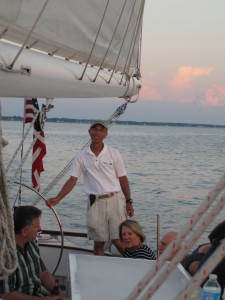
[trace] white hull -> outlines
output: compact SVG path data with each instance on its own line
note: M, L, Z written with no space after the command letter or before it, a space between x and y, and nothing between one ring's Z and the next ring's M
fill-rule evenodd
M24 49L15 64L12 71L5 69L13 60L20 48L17 46L6 43L0 41L0 97L25 97L48 98L87 98L110 97L122 97L134 95L138 93L140 86L140 81L135 78L131 80L130 86L126 86L119 84L123 75L115 73L110 84L106 83L110 78L111 71L101 70L95 82L93 80L98 70L97 68L88 67L82 80L78 80L81 76L85 66L77 63L51 56L38 52ZM30 75L25 72L21 72L21 68L26 68L30 70ZM122 81L125 82L125 76Z
M70 254L69 259L71 290L71 300L89 300L93 299L104 300L126 300L134 288L145 275L153 266L155 262L150 260L125 258L111 257L99 257ZM168 278L167 281L162 284L151 298L153 300L161 300L166 299L171 300L175 299L179 293L184 287L189 277L180 264L173 271ZM201 289L192 294L192 299L201 299ZM136 300L144 299L142 293L136 298Z
M126 300L128 296L143 277L153 266L156 261L151 261L139 259L131 259L119 257L102 257L94 256L92 251L88 249L84 249L77 247L72 242L65 242L61 261L54 275L59 277L65 283L67 299L74 300L89 300L93 299L104 300ZM169 300L175 300L180 291L184 288L190 276L188 274L180 264L178 264L166 281L159 287L151 299L156 300L168 299ZM60 256L60 241L54 238L49 239L44 236L44 239L39 240L39 246L42 257L49 271L53 272ZM191 294L191 299L201 300L201 288L199 288ZM136 298L141 299L142 294Z

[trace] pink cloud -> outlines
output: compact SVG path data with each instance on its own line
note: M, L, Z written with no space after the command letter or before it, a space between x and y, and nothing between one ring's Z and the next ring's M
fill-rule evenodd
M178 68L174 77L171 82L171 85L175 88L187 88L194 79L202 76L206 76L212 72L213 70L213 68L209 67L201 68L199 67L183 66L179 68Z
M224 106L225 104L225 86L222 86L215 84L210 88L207 88L209 89L205 92L205 96L204 98L200 103L201 105L206 106Z
M143 81L142 83L142 87L140 93L140 98L144 100L160 100L161 98L161 96L154 87L150 86L151 85L147 83L149 82Z
M194 83L193 81L198 78L205 77L211 73L214 69L210 67L201 68L187 67L183 66L178 68L174 77L172 81L168 81L168 77L164 74L146 74L146 76L143 76L142 88L140 92L140 99L144 100L157 101L168 101L180 103L184 103L189 104L194 103L201 106L225 106L225 85L215 84L211 86L205 86L208 82L205 83L204 81Z

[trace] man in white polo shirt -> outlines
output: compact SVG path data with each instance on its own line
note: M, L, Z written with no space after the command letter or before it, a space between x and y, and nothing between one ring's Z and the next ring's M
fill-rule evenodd
M107 122L101 120L97 120L91 124L89 131L91 139L91 144L80 152L74 159L71 170L70 177L64 185L56 197L48 199L47 206L54 206L68 194L74 187L79 177L83 174L84 182L84 188L88 197L87 218L88 238L94 240L94 255L104 255L104 244L110 239L120 252L123 252L124 247L119 238L119 224L127 218L127 215L132 217L134 212L126 170L120 153L115 149L103 143L103 141L107 136ZM122 198L121 191L123 192L125 199L125 203Z

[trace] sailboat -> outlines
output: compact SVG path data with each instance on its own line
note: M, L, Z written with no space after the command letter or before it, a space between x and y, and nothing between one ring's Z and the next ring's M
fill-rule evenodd
M45 111L49 111L50 101L56 98L72 98L74 99L103 97L122 98L126 102L135 101L141 87L141 49L142 25L145 0L40 0L0 0L0 97L9 98L47 98ZM151 281L151 270L155 271L162 261L157 265L153 262L125 259L113 257L109 254L103 258L93 256L89 249L82 249L69 242L64 242L64 236L86 236L79 233L43 230L38 242L44 260L48 269L60 278L65 280L65 284L69 290L68 299L146 299L175 299L185 286L190 277L179 264L164 283L157 284L154 290L154 295L148 292L145 296L140 295L145 285ZM59 235L62 241L47 238ZM199 299L201 293L197 293L191 298ZM24 186L32 190L27 184L18 182ZM57 215L53 209L59 224L61 228ZM3 185L0 191L3 195ZM167 252L162 260L167 258Z
M67 0L65 3L61 1L22 1L0 1L0 38L0 83L1 97L21 97L66 98L131 97L138 93L141 86L140 75L140 42L144 1L97 1Z

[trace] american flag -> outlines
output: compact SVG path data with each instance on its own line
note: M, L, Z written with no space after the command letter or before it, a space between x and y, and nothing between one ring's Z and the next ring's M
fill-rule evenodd
M24 124L32 122L35 115L35 114L39 112L39 107L38 103L37 98L25 98L24 101Z
M34 139L33 151L32 160L32 180L33 188L38 191L40 191L40 174L44 171L43 162L43 158L46 154L46 149L44 132L42 129L38 131L37 127L40 128L44 128L36 125L38 125L38 123L41 119L38 102L36 98L25 98L24 107L24 122L25 124L33 121L34 116L38 113L38 115L36 121L34 125L33 139Z
M38 191L40 191L40 173L44 171L43 162L43 158L46 154L46 149L44 132L43 130L39 131L37 131L34 127L34 139L35 139L33 148L32 165L32 180L33 188Z

